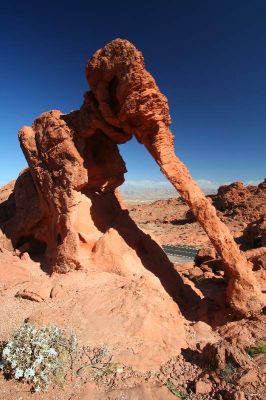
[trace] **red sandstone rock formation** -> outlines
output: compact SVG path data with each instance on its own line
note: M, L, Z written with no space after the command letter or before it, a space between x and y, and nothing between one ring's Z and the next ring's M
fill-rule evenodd
M42 238L41 232L45 229L44 213L40 205L40 200L29 169L24 169L20 174L16 181L12 181L1 189L0 194L0 227L1 229L0 246L11 251L14 249L18 249L27 243L33 252L38 250L38 248L46 243L41 242Z
M221 186L218 190L217 195L212 196L215 207L220 211L222 211L224 216L240 220L246 223L250 223L264 215L266 215L266 185L265 181L256 186L246 186L241 182L235 182L229 185Z
M158 164L165 175L179 192L191 209L199 222L205 230L217 251L223 258L229 278L227 293L228 302L238 313L247 314L260 310L262 305L261 300L261 291L251 271L251 266L239 249L226 226L218 218L215 209L204 195L197 184L192 179L186 167L175 155L173 141L173 135L169 128L170 119L167 101L160 91L151 75L146 71L141 53L128 41L117 39L96 52L87 65L87 78L93 93L99 105L99 111L106 122L116 130L116 134L108 133L109 137L118 143L124 142L126 137L134 134L139 141L143 143Z
M42 224L42 232L38 232L38 239L46 243L46 264L58 272L65 272L71 269L76 269L83 265L83 259L89 259L90 251L102 234L101 230L110 228L112 218L121 211L113 190L124 181L123 174L126 170L124 163L119 154L116 144L100 131L96 130L94 135L86 140L78 137L77 133L64 120L62 114L58 111L50 111L43 114L33 122L32 127L25 127L21 129L19 136L22 148L29 164L32 176L39 195L40 205L46 223ZM100 208L103 221L93 221L93 210L96 202L99 214ZM106 196L97 196L96 192L111 192Z
M152 76L146 71L142 54L127 40L116 39L95 53L87 65L86 72L91 91L86 94L81 109L64 116L58 111L46 112L36 119L31 127L22 128L19 135L21 146L28 162L38 197L32 207L42 210L33 224L29 221L26 235L46 244L45 255L46 264L54 271L62 272L83 267L99 268L99 260L102 256L104 267L119 274L144 274L143 265L157 275L169 293L174 297L177 289L174 279L176 275L167 263L155 243L139 230L123 210L114 191L124 180L125 165L118 151L117 144L126 142L134 135L146 147L160 167L162 171L182 196L199 222L206 231L218 253L222 256L229 281L227 293L227 301L237 313L248 315L261 309L260 289L252 273L250 265L239 250L228 229L219 219L214 208L191 177L186 167L175 155L173 143L173 135L169 128L170 120L167 99L159 90ZM130 262L126 261L123 252L129 255Z
M243 233L243 237L248 246L252 248L266 247L266 215L265 215L260 218L248 224Z
M228 185L224 185L219 187L216 198L215 205L219 210L224 211L233 207L236 207L236 205L242 205L252 194L248 187L247 187L241 182L233 182L232 184Z

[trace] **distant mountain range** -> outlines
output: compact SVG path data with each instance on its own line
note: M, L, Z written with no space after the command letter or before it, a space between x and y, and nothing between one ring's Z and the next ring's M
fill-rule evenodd
M175 197L179 197L179 195L175 189L170 183L166 181L161 181L143 180L141 181L127 181L119 188L122 194L124 199L131 202L143 202L156 200L161 199L165 199ZM198 182L205 194L212 194L217 192L217 188L221 185L207 180L198 180Z

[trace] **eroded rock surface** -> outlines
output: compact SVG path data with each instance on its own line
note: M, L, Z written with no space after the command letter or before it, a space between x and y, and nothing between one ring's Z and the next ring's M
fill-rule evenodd
M258 219L252 222L250 222L244 231L243 236L244 240L249 247L254 248L266 247L266 214L265 214Z
M229 185L221 186L218 190L217 195L213 196L213 201L216 208L223 213L224 216L240 220L247 223L253 222L266 214L266 181L262 181L258 186L252 186L250 185L246 186L241 182L235 182Z

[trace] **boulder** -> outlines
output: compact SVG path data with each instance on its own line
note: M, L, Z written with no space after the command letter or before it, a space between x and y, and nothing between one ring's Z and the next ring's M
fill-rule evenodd
M232 218L245 223L250 223L266 214L266 184L265 181L256 186L246 186L241 182L234 182L228 185L224 185L219 188L217 194L212 197L213 203L218 210L222 212L224 216Z
M243 233L243 238L245 242L249 247L253 248L262 247L266 247L266 213L265 215L247 225Z

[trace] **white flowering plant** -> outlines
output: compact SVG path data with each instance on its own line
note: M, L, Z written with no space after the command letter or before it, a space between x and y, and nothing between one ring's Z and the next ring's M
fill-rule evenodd
M67 333L56 326L52 325L38 328L29 323L25 323L18 329L8 342L2 345L2 351L0 364L0 368L7 377L14 378L18 380L22 380L32 385L32 390L38 392L47 390L50 384L63 384L65 380L67 373L72 366L77 350L77 340L75 335Z

